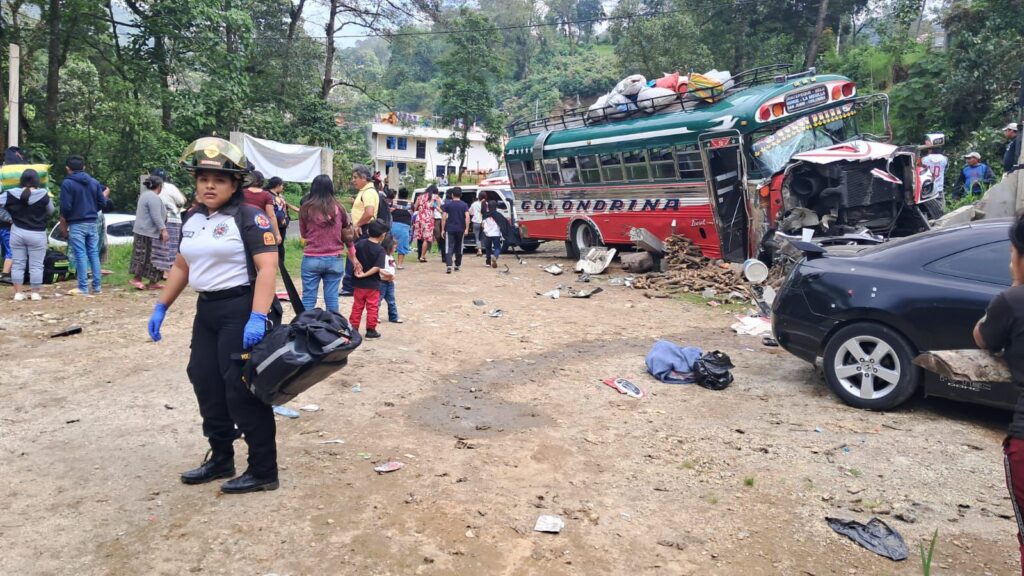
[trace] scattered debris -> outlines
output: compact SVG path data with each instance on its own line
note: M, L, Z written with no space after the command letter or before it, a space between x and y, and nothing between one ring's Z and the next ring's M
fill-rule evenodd
M849 538L863 547L879 555L897 561L905 560L908 556L908 549L901 535L881 520L873 517L866 525L856 521L826 517L829 526L836 532Z
M566 289L570 298L588 298L593 295L604 291L601 287L596 287L592 289L588 290L577 290L571 286Z
M333 444L345 444L344 440L340 439L329 439L331 440L320 441L316 443L319 444L324 445Z
M492 318L498 318L502 317L503 313L503 310L499 308L495 308L490 311L485 313L487 315Z
M537 292L536 294L539 296L549 297L553 299L558 299L560 296L560 289L556 288L552 290L544 293Z
M175 407L172 405L168 403L165 403L164 406L165 409L169 410L173 410Z
M616 249L604 248L591 248L588 253L575 264L574 270L578 272L584 272L592 275L603 273L611 263L616 253Z
M508 265L506 263L504 266L504 270L500 271L499 270L499 274L507 275L510 273L510 269Z
M537 519L533 531L549 533L560 533L565 526L564 521L559 516L547 515L540 515Z
M589 273L582 273L577 277L576 281L582 283L589 283L591 278Z
M351 389L353 393L358 393L362 391L361 384L358 383L354 385Z
M320 406L316 404L308 404L301 407L300 408L301 411L312 412L316 412L321 410Z
M273 412L278 415L284 417L292 419L299 418L300 414L296 411L288 407L279 405L275 405L273 408Z
M748 316L736 316L738 322L733 324L731 327L737 334L754 336L758 337L771 336L772 332L772 326L770 321L766 318L759 316L754 317Z
M66 421L65 423L67 424L71 424L80 422L80 419L78 418L74 418L76 419L71 419Z
M779 343L776 339L769 335L762 335L762 345L769 347L779 347Z
M635 252L633 253L625 253L620 256L622 267L626 271L634 273L643 273L652 271L654 268L654 258L649 252Z
M608 378L601 381L606 385L616 390L620 393L636 398L641 398L645 396L645 392L640 388L629 380L622 378Z
M561 275L564 271L560 264L555 263L543 268L544 271L552 275Z
M59 332L55 333L50 336L51 338L64 337L80 334L83 330L81 326L73 325Z
M709 289L715 292L711 295L737 292L746 298L750 291L746 281L733 267L719 260L714 261L704 256L700 248L683 236L675 235L665 240L665 255L664 260L668 271L645 274L637 277L634 286L639 289L660 291L671 294L686 293L703 293Z
M476 306L484 306L485 304L484 300L476 299L477 300L473 300L473 304Z
M404 463L397 461L389 461L375 467L374 466L374 470L379 474L390 473L401 469L404 467Z

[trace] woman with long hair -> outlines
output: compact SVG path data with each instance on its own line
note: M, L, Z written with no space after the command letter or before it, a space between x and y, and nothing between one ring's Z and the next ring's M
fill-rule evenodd
M350 259L354 254L351 237L345 238L346 234L352 235L351 220L347 212L336 199L334 184L328 175L319 175L313 180L310 190L299 211L300 236L306 241L301 266L301 275L303 288L302 301L307 310L316 307L319 287L322 281L326 310L339 312L339 289L344 273L342 255L348 249Z
M164 181L158 176L151 175L143 183L144 189L138 200L135 221L133 227L133 247L129 270L133 277L130 283L139 290L164 288L159 283L163 278L165 269L161 269L155 248L157 241L167 244L169 240L169 233L167 229L167 211L159 196ZM148 284L143 285L143 278L148 279Z
M15 290L14 301L26 300L23 288L26 269L29 273L29 282L31 289L30 300L41 300L40 288L43 282L44 262L47 246L46 225L49 218L56 210L46 188L41 186L39 175L34 169L27 169L22 173L19 183L20 187L0 193L0 207L4 207L11 216L11 245L12 275L11 279Z
M200 466L180 475L184 484L202 484L221 478L233 478L222 485L221 492L232 494L278 489L276 430L273 410L248 390L241 376L241 364L232 358L262 341L270 325L280 322L282 309L274 304L278 257L276 237L266 213L243 203L243 186L248 183L249 168L240 148L221 138L207 137L194 141L181 156L181 166L195 177L196 196L202 203L183 225L180 251L148 323L149 334L154 341L162 340L160 331L166 312L188 285L199 294L192 326L191 349L187 372L197 398L204 433L212 450ZM233 442L241 436L248 446L248 469L235 479Z
M430 250L431 244L434 240L435 228L434 215L436 199L438 192L437 185L432 184L417 198L415 208L417 216L414 228L414 238L420 243L419 262L427 262L426 255Z

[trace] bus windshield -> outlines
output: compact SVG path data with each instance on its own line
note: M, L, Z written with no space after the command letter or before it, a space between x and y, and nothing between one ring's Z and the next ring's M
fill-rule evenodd
M771 175L783 169L793 155L855 139L859 136L856 119L857 110L850 104L841 106L799 118L790 123L769 132L754 133L751 150L755 169L763 176Z

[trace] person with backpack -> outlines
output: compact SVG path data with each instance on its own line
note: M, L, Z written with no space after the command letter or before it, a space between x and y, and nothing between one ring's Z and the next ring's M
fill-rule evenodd
M26 268L29 272L30 298L34 301L41 300L40 288L43 283L43 273L47 246L46 225L50 217L56 210L46 188L41 186L39 175L34 169L27 169L22 174L19 181L19 187L0 193L0 205L11 217L11 251L9 257L12 261L12 282L15 290L14 301L23 301L26 297L23 290Z
M262 341L270 326L281 322L281 305L275 305L275 288L278 265L277 239L265 212L244 203L244 189L250 176L245 156L237 146L221 138L205 137L191 143L181 157L181 166L195 177L196 196L201 203L183 225L180 251L147 325L153 342L161 341L161 327L167 312L188 285L198 293L187 372L198 401L203 431L210 445L210 456L198 467L181 474L183 484L201 484L222 478L231 478L220 487L222 492L232 494L271 490L279 488L274 412L247 388L241 377L242 363L233 359ZM248 446L248 468L236 478L233 443L241 436Z
M379 216L381 205L381 196L374 185L371 171L367 166L360 164L355 164L352 169L351 176L351 183L356 192L352 208L351 215L358 232L358 239L366 238L369 224ZM354 292L353 283L355 269L351 257L345 263L345 275L342 281L341 296L352 296ZM386 226L390 227L390 217Z
M319 175L313 180L309 193L301 207L299 221L301 236L305 241L301 270L302 286L302 302L307 311L316 307L319 285L323 283L325 310L339 312L339 288L344 272L342 256L347 250L349 259L353 259L355 255L349 216L344 208L337 202L333 183L328 175Z

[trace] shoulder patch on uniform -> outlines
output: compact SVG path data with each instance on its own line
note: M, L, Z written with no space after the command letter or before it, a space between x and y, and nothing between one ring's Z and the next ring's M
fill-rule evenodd
M272 232L265 232L263 235L263 241L264 245L269 246L276 245L276 239Z
M262 213L257 213L254 218L254 221L257 227L265 230L269 230L271 225L270 221L266 215Z

